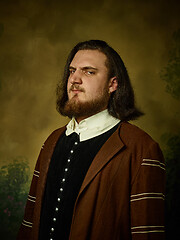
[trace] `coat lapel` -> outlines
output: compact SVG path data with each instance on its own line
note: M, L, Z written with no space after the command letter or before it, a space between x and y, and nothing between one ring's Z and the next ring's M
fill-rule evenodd
M99 151L93 161L86 175L80 190L79 195L80 195L85 188L91 181L96 175L103 167L106 163L112 159L114 155L118 152L123 148L124 144L121 140L119 134L120 127L119 127L106 142ZM121 124L120 125L121 127Z

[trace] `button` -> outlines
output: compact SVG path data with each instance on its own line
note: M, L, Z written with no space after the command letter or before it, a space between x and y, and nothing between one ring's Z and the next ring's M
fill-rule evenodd
M51 231L54 232L54 228L51 228Z
M57 200L59 203L61 199L59 198Z
M72 153L73 153L73 150L69 151Z
M51 237L50 240L53 240Z
M65 182L65 178L64 179L63 177L62 182Z
M63 188L60 188L61 193L63 190Z
M75 145L79 144L77 143L79 142L75 142Z
M53 218L54 223L56 220L56 218Z
M68 162L70 162L70 159L68 159Z
M55 209L56 212L59 210L57 206Z
M68 168L65 168L65 172L69 171L68 170Z

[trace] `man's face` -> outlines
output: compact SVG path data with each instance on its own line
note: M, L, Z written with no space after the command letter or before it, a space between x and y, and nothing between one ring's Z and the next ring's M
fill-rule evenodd
M80 121L85 118L103 110L107 108L108 103L109 99L109 89L112 84L112 81L108 81L108 70L105 63L106 61L106 57L103 53L96 50L81 50L76 53L70 65L69 70L70 74L69 76L67 85L68 101L65 107L72 112L74 111L74 116L72 113L68 114L79 118Z

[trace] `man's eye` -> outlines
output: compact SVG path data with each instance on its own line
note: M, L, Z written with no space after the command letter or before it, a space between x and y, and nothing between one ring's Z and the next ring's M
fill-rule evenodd
M93 71L86 71L85 73L88 75L94 75L96 73Z
M71 74L72 74L76 71L74 69L70 69L69 72Z

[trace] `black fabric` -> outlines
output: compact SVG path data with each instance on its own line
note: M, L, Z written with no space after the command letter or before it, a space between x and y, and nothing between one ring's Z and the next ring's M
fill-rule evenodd
M78 135L74 133L69 136L66 136L65 133L61 136L56 145L51 161L49 168L43 202L41 213L41 217L39 235L40 240L52 239L65 240L69 237L70 228L74 205L79 191L85 176L89 167L95 156L102 146L111 135L117 128L119 124L117 125L105 133L101 135L85 141L80 142ZM70 159L70 162L67 161ZM60 198L60 201L57 200ZM65 179L65 181L61 180Z

